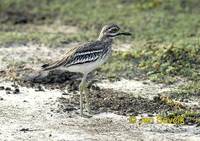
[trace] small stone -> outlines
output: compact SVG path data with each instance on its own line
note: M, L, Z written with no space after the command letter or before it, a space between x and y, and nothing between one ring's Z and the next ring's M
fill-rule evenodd
M0 98L0 101L4 100L1 96Z
M196 127L200 127L200 123L197 123Z
M21 131L25 132L29 131L29 128L23 128L18 131Z
M14 84L10 85L15 88L18 88L18 85Z
M73 105L69 104L65 105L63 110L64 112L76 110L76 109Z
M6 91L6 94L11 94L11 92L10 91Z
M7 91L11 91L11 88L10 87L6 87L5 90Z
M69 93L63 92L62 95L69 95Z
M43 87L39 85L35 91L45 91Z
M0 90L4 90L6 88L4 86L0 86Z
M148 117L154 117L154 114L148 113Z
M146 85L146 84L150 84L148 82L144 81L145 82L141 82Z
M21 92L20 91L17 87L13 92L13 94L17 94Z
M100 91L100 87L98 86L92 85L91 88L93 90Z

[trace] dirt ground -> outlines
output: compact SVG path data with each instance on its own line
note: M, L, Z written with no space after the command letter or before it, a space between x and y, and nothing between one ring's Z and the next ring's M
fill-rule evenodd
M1 73L0 86L0 140L9 141L15 141L19 140L30 141L42 140L63 141L101 141L110 140L108 141L119 140L129 141L138 140L153 140L171 141L175 140L194 141L200 140L200 128L198 124L184 125L160 124L155 122L147 124L137 122L134 124L129 121L130 116L136 116L138 120L142 116L154 117L159 113L174 111L176 107L170 105L162 101L162 95L176 88L180 83L172 85L156 84L149 81L139 80L128 80L124 79L114 82L110 82L107 80L102 80L91 84L90 89L90 103L94 116L90 118L83 118L79 116L79 100L78 85L80 81L80 75L57 71L47 74L43 77L35 77L37 73L30 72L27 78L27 72L33 70L37 71L42 63L56 57L65 50L62 48L50 49L44 46L30 45L25 45L14 47L0 47L0 56L1 64L0 69ZM16 76L16 80L19 77L26 81L32 81L31 83L25 82L13 81L6 79L9 73ZM195 102L199 107L199 100L193 101L182 102L183 108L191 108ZM13 73L13 70L5 71L8 67L8 61L14 66L19 65L18 70L19 74ZM58 83L47 84L55 80ZM62 76L62 80L56 78ZM38 81L44 82L38 85ZM32 82L37 80L37 84ZM32 62L30 63L23 63L25 62Z
M79 109L77 104L73 105L72 103L74 102L78 103L78 101L69 100L77 94L67 94L58 89L50 90L45 89L41 90L24 87L18 87L20 93L16 93L12 82L1 82L1 87L4 86L6 90L0 90L1 95L0 120L1 124L0 135L1 140L28 140L32 141L39 140L75 141L80 140L96 141L103 140L101 141L108 140L147 140L190 140L192 141L200 139L200 128L195 125L189 126L184 125L180 126L165 124L164 125L155 123L151 124L133 124L129 122L129 116L125 116L119 115L123 109L119 110L115 114L112 110L112 105L103 106L99 102L99 107L92 103L93 110L96 111L95 108L100 109L99 113L97 113L91 118L82 118L78 115ZM135 99L134 105L133 109L143 113L154 110L158 112L158 109L166 109L169 107L157 107L159 104L154 101L151 101L143 98ZM111 111L105 110L107 106L111 106ZM110 95L102 104L105 104L108 99L110 102ZM125 102L128 99L124 98ZM104 109L99 108L102 106Z

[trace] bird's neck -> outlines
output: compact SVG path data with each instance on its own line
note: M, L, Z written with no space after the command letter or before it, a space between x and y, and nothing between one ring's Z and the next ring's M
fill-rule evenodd
M109 37L101 36L103 37L99 36L97 40L103 42L108 42L112 43L113 39Z

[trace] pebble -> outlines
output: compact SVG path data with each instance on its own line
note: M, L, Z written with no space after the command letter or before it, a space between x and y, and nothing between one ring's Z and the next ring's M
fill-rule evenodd
M100 87L98 86L92 85L91 88L93 90L100 91Z
M6 88L4 86L0 86L0 90L4 90Z
M11 94L11 92L10 91L6 91L6 94Z
M11 91L11 88L10 87L6 87L5 90L7 91Z
M146 85L150 83L145 81L143 82L142 83Z
M15 91L14 89L13 94L19 94L20 92L19 88L15 88Z
M29 128L23 128L18 131L22 131L25 132L30 131Z
M65 105L63 110L64 112L68 111L72 111L77 109L73 106L74 105L68 104L66 105Z
M43 87L39 85L35 91L45 91Z
M14 84L10 85L15 88L18 88L18 85Z
M63 92L62 95L69 95L69 93Z

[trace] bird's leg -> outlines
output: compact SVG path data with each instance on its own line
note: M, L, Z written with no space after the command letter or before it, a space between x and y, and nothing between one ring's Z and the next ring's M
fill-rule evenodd
M86 110L87 110L89 114L91 113L89 103L89 96L88 98L89 91L87 87L86 82L87 74L84 74L81 82L79 87L80 91L80 115L83 117L84 116L88 118L92 117L91 116L91 115L84 115L83 112L83 91L85 93L86 103Z
M81 85L80 86L80 115L83 116L83 89Z
M86 105L86 109L89 114L91 114L91 112L89 100L89 90L86 84L85 87L85 93Z
M86 83L86 78L85 78L85 84L84 82L83 89L85 95L86 105L85 106L88 113L90 114L91 112L89 101L89 92L88 85ZM86 76L84 77L87 77L87 74L84 75Z
M88 76L84 74L81 82L79 86L80 96L80 115L83 116L83 93L86 81L86 77Z

